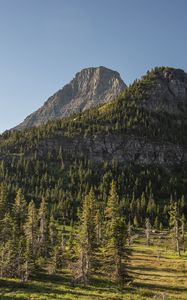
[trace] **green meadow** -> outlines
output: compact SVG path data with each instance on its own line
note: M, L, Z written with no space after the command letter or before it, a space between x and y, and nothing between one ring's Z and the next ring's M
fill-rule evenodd
M0 279L0 299L4 300L13 299L51 300L54 299L73 300L77 299L84 300L144 300L152 299L159 300L187 300L187 252L182 252L180 257L176 254L172 248L172 242L167 232L159 232L152 234L152 242L150 246L146 245L145 239L142 230L132 245L132 252L129 263L128 268L131 279L125 286L119 286L115 283L111 282L107 276L99 274L85 287L80 284L73 284L71 275L65 270L61 270L55 275L49 275L44 271L31 278L28 283L22 284L19 280L13 279Z

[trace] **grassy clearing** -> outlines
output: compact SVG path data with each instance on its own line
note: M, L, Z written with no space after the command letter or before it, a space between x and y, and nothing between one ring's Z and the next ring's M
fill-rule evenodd
M50 275L43 273L40 274L25 285L20 284L19 280L7 279L0 279L0 299L15 299L50 300L55 299L72 300L76 299L87 300L144 300L152 299L159 300L187 300L187 252L183 253L179 258L173 251L169 250L170 246L170 240L166 243L159 239L159 233L154 234L153 245L146 246L144 237L140 235L132 247L132 256L129 265L129 272L133 278L133 282L125 287L119 287L114 283L110 282L107 278L94 278L91 284L85 288L80 285L72 286L70 274L65 271L55 275Z

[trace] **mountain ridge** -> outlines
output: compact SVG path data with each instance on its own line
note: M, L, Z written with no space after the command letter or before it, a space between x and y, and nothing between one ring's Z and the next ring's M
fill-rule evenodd
M121 78L119 73L117 72L102 66L98 67L92 67L83 69L75 75L73 79L61 89L55 93L45 101L43 106L25 118L25 120L13 129L23 130L22 129L40 125L47 122L48 120L60 118L67 116L75 112L81 111L97 105L103 103L110 101L122 92L126 87L126 85Z
M61 119L49 121L47 124L36 127L26 129L22 131L15 130L7 132L0 136L0 181L7 184L13 194L20 187L28 199L33 199L37 202L44 197L51 203L58 204L63 206L69 219L76 218L76 211L80 206L82 197L92 186L102 199L108 192L108 188L112 179L116 180L121 197L125 193L126 199L130 199L126 206L135 205L134 196L136 194L137 204L143 193L154 195L155 203L160 204L159 217L162 222L168 215L165 210L165 205L170 203L171 196L179 198L187 194L187 100L187 87L186 73L179 72L170 68L156 68L148 73L141 79L136 81L119 96L112 101ZM167 85L172 82L173 87L177 84L177 90L172 97ZM168 79L163 80L166 73ZM135 216L133 206L131 212Z
M90 109L71 117L71 116L58 121L51 120L47 124L37 128L32 131L37 141L38 152L43 156L48 150L56 152L61 146L66 153L70 154L74 157L86 156L87 158L96 162L106 160L111 161L114 159L119 162L125 164L133 163L142 164L158 164L165 167L179 166L187 161L187 152L186 148L187 140L186 133L187 121L187 75L184 71L166 67L161 68L156 68L148 73L125 90L121 96L108 103ZM23 135L25 140L31 133L26 131ZM30 154L33 147L32 142L27 150Z

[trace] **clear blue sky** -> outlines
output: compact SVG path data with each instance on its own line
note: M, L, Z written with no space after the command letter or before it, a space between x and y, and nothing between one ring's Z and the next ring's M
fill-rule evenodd
M26 116L41 106L46 99L65 84L69 82L77 71L85 67L102 65L120 72L123 79L128 84L154 66L166 65L181 68L187 71L187 0L0 0L0 132L10 128L22 121Z

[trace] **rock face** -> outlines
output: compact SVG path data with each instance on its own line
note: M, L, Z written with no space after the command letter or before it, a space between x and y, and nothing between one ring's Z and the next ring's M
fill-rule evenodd
M61 118L69 115L75 112L82 111L88 109L101 103L104 103L110 101L120 94L126 87L118 72L111 70L101 66L102 67L84 69L75 75L75 77L70 83L66 85L60 90L48 99L41 108L27 117L22 123L18 125L15 129L21 130L27 128L40 125L40 124L45 123L49 120L54 119Z
M154 83L150 89L148 97L148 101L144 101L143 104L144 108L154 111L158 113L161 112L165 112L171 114L177 114L183 113L187 111L187 74L183 70L179 69L168 68L159 69L155 72Z
M62 136L57 139L47 139L39 144L38 151L39 157L44 157L48 151L58 150L61 146L65 155L70 155L75 158L78 158L82 155L88 159L95 162L110 161L114 160L122 164L127 165L132 162L141 165L159 165L165 167L180 166L187 162L187 146L175 145L171 143L151 142L144 140L146 139L132 136L124 136L120 134L116 135L111 133L106 136L102 134L89 137L77 137L72 140Z

